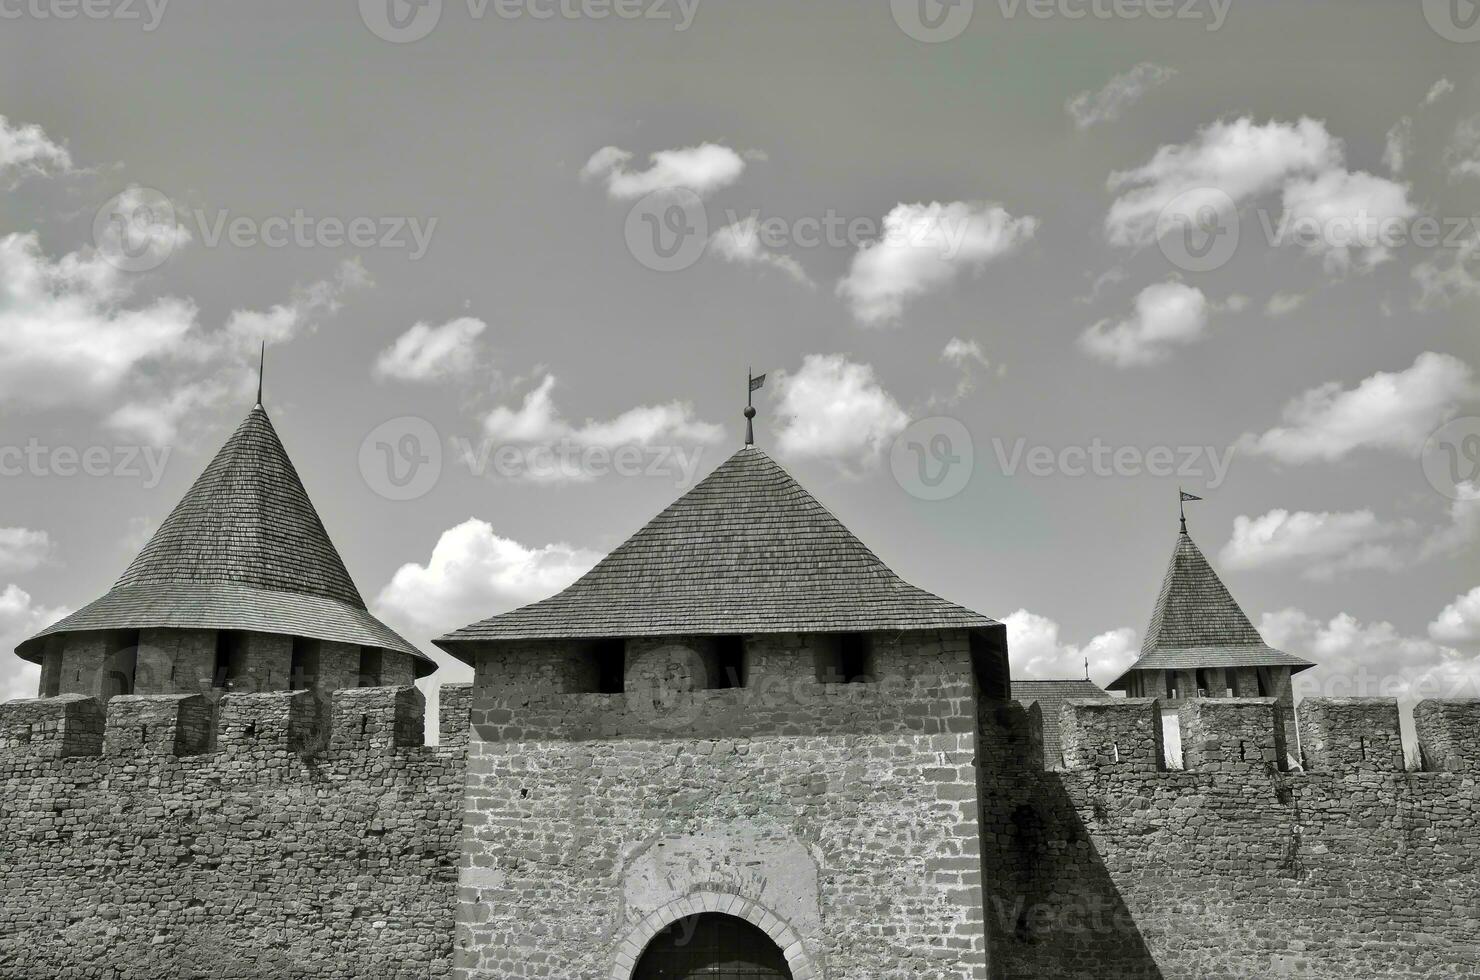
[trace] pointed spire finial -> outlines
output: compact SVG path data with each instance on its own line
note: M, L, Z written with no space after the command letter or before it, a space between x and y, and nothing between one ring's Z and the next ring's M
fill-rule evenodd
M746 439L744 444L748 447L754 445L753 420L757 413L753 405L753 393L764 385L767 375L754 376L752 369L748 367L747 372L748 379L747 406L743 413L746 420Z
M1187 526L1185 512L1185 502L1192 501L1201 501L1203 498L1189 493L1179 487L1179 505L1180 527L1180 534L1187 535Z
M265 339L262 343L259 358L259 372L256 405L261 407L263 396L263 378L265 371Z

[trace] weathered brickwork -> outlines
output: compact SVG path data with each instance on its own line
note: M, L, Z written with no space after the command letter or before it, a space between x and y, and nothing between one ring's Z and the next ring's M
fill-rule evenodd
M816 675L816 638L791 634L750 638L744 689L678 691L641 683L653 676L636 668L624 694L563 693L587 683L578 649L522 645L526 658L510 658L497 648L480 657L473 704L466 825L458 911L458 976L483 980L626 977L653 931L696 910L717 909L748 917L770 930L797 977L966 980L988 975L982 910L973 677L964 633L922 633L875 638L873 684L819 684ZM572 675L541 692L528 686L532 672L547 677L564 664ZM537 667L528 658L537 648L545 657Z
M115 696L105 708L95 699L75 696L0 704L0 978L7 980L224 978L439 978L451 970L456 861L462 817L464 750L422 746L420 694L413 688L340 691L334 700L333 736L327 747L313 751L314 703L309 692L228 694L220 702L214 750L204 751L211 712L201 696Z
M1393 702L1305 701L1306 769L1295 773L1252 761L1256 751L1274 759L1285 729L1277 701L1183 703L1187 771L1167 772L1144 764L1161 738L1154 701L1075 703L1064 708L1067 769L1045 773L1032 764L1031 719L1014 705L985 705L981 715L984 859L993 977L1194 980L1405 978L1468 980L1480 974L1480 809L1474 772L1403 772ZM1418 710L1421 737L1457 771L1474 750L1451 724L1445 737L1429 724L1475 717L1469 705L1427 703Z

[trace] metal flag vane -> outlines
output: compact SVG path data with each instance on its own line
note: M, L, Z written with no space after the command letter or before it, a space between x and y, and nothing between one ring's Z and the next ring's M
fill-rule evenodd
M746 420L746 436L745 443L746 447L754 445L753 420L757 413L753 405L753 393L763 387L766 378L766 374L754 376L751 368L747 368L748 379L747 406L744 411L744 416Z
M1191 501L1200 501L1204 499L1187 492L1179 487L1179 500L1180 534L1187 534L1187 528L1185 512L1185 503Z
M263 378L265 370L265 339L262 343L259 358L259 372L256 405L261 406L263 394Z

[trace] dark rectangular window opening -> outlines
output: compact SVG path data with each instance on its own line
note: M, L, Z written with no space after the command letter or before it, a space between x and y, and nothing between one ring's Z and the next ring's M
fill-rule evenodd
M745 637L738 635L717 637L715 642L717 658L716 667L718 674L714 687L721 689L737 689L746 687L746 650Z
M105 699L115 696L135 693L137 656L140 634L138 630L122 630L110 634L107 658L105 662L102 694Z
M293 637L290 668L289 691L307 690L315 687L319 670L319 641L302 637Z
M838 633L824 637L824 645L818 651L816 661L816 676L819 684L842 684L867 683L873 680L871 638L866 633Z
M234 688L243 674L245 667L245 637L238 631L221 630L216 633L215 658L212 676L212 686L217 689L230 690Z
M360 652L358 687L376 687L381 686L382 674L382 650L374 647L362 646Z
M597 694L625 694L626 652L626 641L621 638L605 638L597 641L594 646L593 655L596 667Z

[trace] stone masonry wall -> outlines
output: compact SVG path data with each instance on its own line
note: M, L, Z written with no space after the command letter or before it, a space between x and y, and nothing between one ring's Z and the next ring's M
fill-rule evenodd
M215 713L199 695L117 697L104 708L96 699L74 695L0 705L0 975L3 980L234 978L441 978L450 973L456 864L461 823L466 734L445 711L442 747L422 746L420 694L413 688L346 690L333 701L330 744L315 749L316 708L309 692L226 694ZM204 751L212 716L218 718L214 750ZM465 705L465 690L452 689L450 701Z
M987 911L994 980L1245 980L1249 978L1469 980L1480 975L1480 750L1480 704L1425 702L1417 713L1425 755L1441 771L1403 772L1395 701L1305 701L1300 715L1306 771L1281 772L1284 729L1275 700L1182 702L1187 771L1169 772L1146 764L1159 742L1158 703L1150 699L1072 703L1063 710L1066 770L1046 773L1032 758L1032 722L1016 705L983 705L981 731Z
M698 911L725 911L760 924L785 952L796 980L980 980L986 976L975 758L975 695L965 635L931 633L875 638L876 684L819 685L812 638L792 635L750 638L744 689L673 691L650 683L653 676L635 669L625 694L540 693L527 681L562 667L576 673L565 691L583 684L578 656L556 645L523 650L544 655L541 666L515 662L496 647L480 659L473 701L467 814L459 896L456 976L470 979L626 980L650 936L675 920Z

